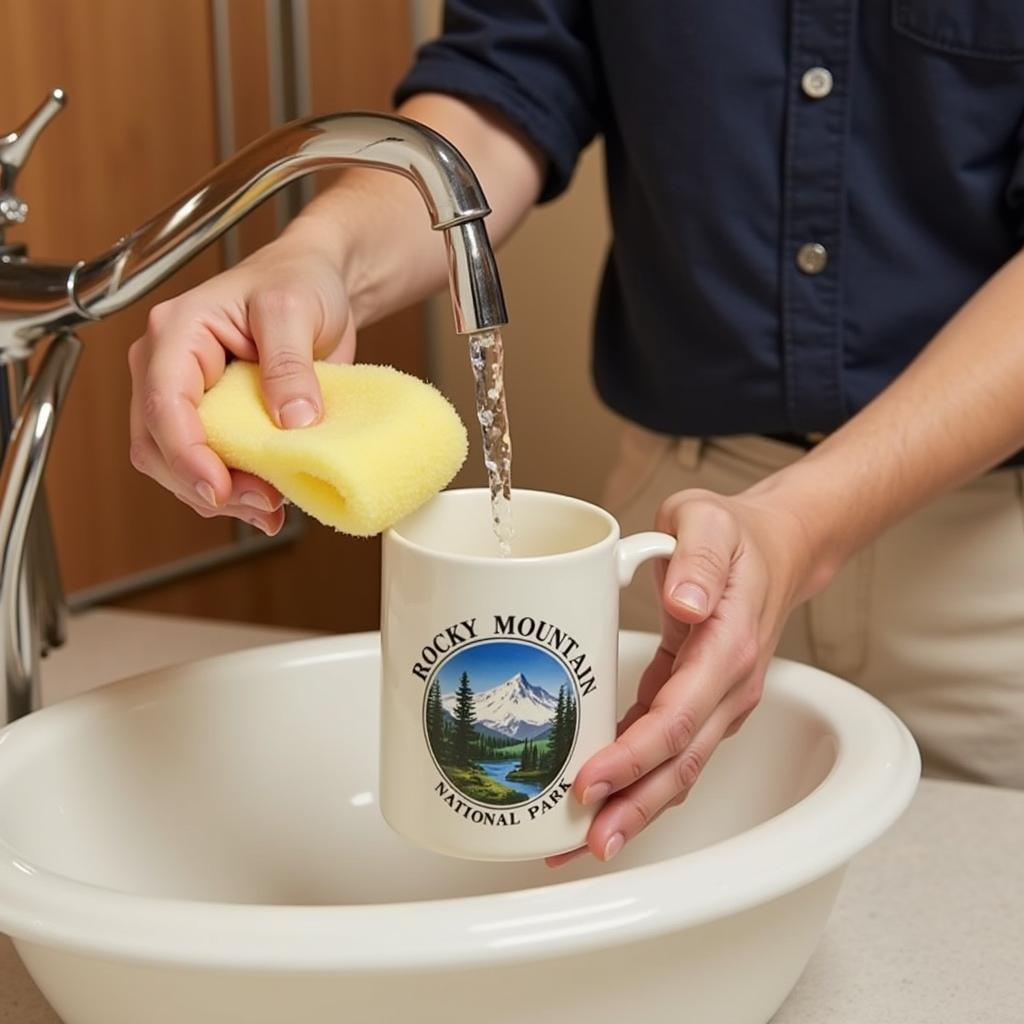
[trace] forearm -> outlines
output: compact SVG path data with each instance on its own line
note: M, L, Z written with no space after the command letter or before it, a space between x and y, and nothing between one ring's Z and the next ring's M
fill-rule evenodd
M355 168L345 171L332 186L308 206L281 237L285 244L297 243L327 252L343 276L358 326L370 323L443 287L447 270L443 233L432 230L423 200L414 186L405 178L370 168ZM545 163L541 154L525 137L499 115L446 95L424 94L411 98L398 112L430 126L452 142L473 167L493 211L485 223L494 246L501 243L535 203L542 184Z
M802 520L817 569L805 598L825 584L847 558L896 522L934 498L993 467L1024 444L1024 255L1018 255L996 274L941 331L911 365L874 401L800 461L760 483L750 494L784 506Z

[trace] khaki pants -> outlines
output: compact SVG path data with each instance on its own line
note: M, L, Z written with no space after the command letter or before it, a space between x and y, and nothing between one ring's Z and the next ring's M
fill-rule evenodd
M926 774L1024 788L1024 472L1009 469L992 472L941 498L892 529L849 562L826 590L793 613L776 653L821 668L853 682L888 704L911 729L921 748ZM710 439L670 438L630 426L625 429L619 461L608 481L604 504L619 520L625 534L651 528L660 501L676 491L699 486L725 495L737 493L804 454L794 446L755 436ZM649 572L642 572L623 596L622 619L625 628L658 630L658 602Z

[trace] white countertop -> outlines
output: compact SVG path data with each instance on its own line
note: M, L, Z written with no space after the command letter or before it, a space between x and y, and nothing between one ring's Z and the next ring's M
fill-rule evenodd
M853 861L822 941L800 981L771 1024L1024 1024L1024 792L925 780L904 818L880 841ZM103 610L72 620L68 646L48 659L44 667L44 698L48 704L109 680L167 664L303 636L293 631ZM20 963L9 941L0 935L0 1024L59 1024ZM642 1017L642 997L638 995L638 1014Z

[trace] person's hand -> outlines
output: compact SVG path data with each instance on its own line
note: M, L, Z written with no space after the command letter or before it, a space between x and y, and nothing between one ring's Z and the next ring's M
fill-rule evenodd
M273 536L283 524L282 496L271 485L253 475L228 468L208 446L196 409L203 395L222 376L229 355L259 362L265 403L278 426L297 429L315 424L322 414L322 398L312 366L314 357L349 362L354 358L356 332L344 286L335 265L313 248L299 246L286 235L234 268L151 310L146 333L131 346L129 360L132 384L130 457L135 468L153 478L201 516L228 515L243 519Z
M720 741L736 732L760 700L765 671L790 611L820 585L804 527L798 516L764 496L751 493L726 498L707 491L689 490L672 495L660 508L656 527L679 538L672 560L658 563L663 625L661 646L641 677L636 700L620 721L617 741L590 758L574 780L573 793L585 806L605 801L592 824L585 848L548 859L555 867L588 850L605 862L665 810L684 801Z

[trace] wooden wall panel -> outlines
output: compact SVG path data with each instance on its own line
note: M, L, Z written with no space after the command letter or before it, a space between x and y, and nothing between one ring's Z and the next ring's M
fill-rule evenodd
M413 49L408 0L378 0L370 5L360 0L308 0L310 60L309 75L312 114L357 109L392 111L392 92L409 65ZM361 333L359 344L360 360L392 364L420 376L426 376L427 358L425 337L426 309L418 304Z
M205 0L139 4L133 0L0 0L0 17L9 41L4 58L2 120L13 128L57 84L65 88L70 101L39 142L18 184L31 209L27 225L9 232L8 239L27 241L34 256L72 260L95 255L168 203L215 163L215 131L211 73L209 9ZM73 590L225 541L231 535L228 524L202 521L128 466L128 404L127 347L144 329L147 308L140 305L102 324L83 328L84 352L56 438L47 481L64 581ZM220 269L217 251L207 251L154 294L153 302L190 286Z
M268 72L269 62L266 4L260 0L228 0L230 36L228 45L233 99L234 148L243 148L273 128L271 117L271 89ZM269 201L250 213L236 228L242 255L248 254L272 239L277 234L275 201Z
M302 539L287 548L251 561L201 577L198 593L194 584L179 583L132 600L132 607L217 616L230 606L234 617L251 621L340 631L377 628L379 620L379 541L346 538L310 522ZM390 93L409 62L412 47L406 0L381 0L372 4L359 0L308 0L310 53L309 75L311 114L358 108L390 110ZM260 134L265 117L269 123L264 73L266 54L261 33L254 30L253 4L248 0L231 0L233 69L237 142L242 145ZM358 349L362 360L390 363L422 376L427 372L424 308L415 307L361 332ZM273 234L273 209L269 204L259 221L253 216L241 237L243 253ZM315 180L322 186L332 179L324 173Z
M42 139L20 184L33 207L28 226L10 236L28 241L34 254L75 259L96 253L154 213L218 162L213 25L209 0L0 0L0 16L14 45L6 51L3 115L12 127L56 84L67 88L70 104ZM234 534L231 521L202 521L128 465L126 347L143 329L150 304L188 288L222 269L221 247L213 247L138 307L82 331L86 349L57 436L48 479L63 574L68 589L76 589L228 542ZM348 539L310 522L298 542L244 561L120 601L126 607L332 630L372 629L378 622L379 542ZM411 48L406 0L309 0L311 49L310 82L314 111L363 107L389 109L391 89L408 64ZM270 128L266 9L262 0L228 0L235 143L242 146ZM425 373L424 313L415 308L366 331L360 346L363 357ZM242 255L274 236L274 205L267 204L244 221L238 233Z
M315 112L338 109L390 110L393 89L409 64L413 47L408 0L375 0L371 4L361 0L307 0L309 15L310 76L311 90Z

